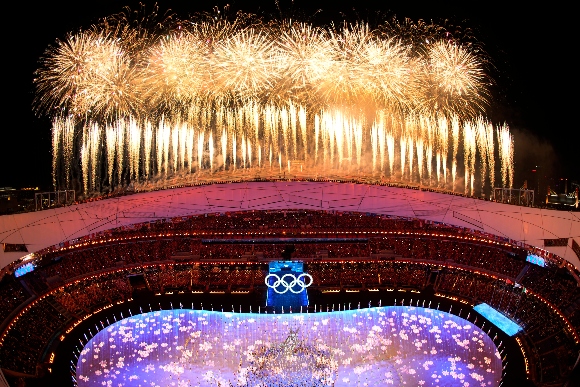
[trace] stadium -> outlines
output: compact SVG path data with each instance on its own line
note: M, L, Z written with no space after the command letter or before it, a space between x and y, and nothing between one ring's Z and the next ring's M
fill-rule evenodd
M87 29L71 33L47 49L35 74L35 110L52 120L52 191L36 194L36 210L0 216L0 386L209 386L270 387L411 385L416 386L573 386L580 370L580 220L576 213L535 207L531 189L514 189L514 141L508 125L491 122L485 113L491 97L486 54L468 32L419 22L393 20L372 27L364 23L318 26L293 20L269 20L241 12L234 15L198 14L187 20L128 12L108 17ZM578 190L562 204L578 206Z
M393 313L395 323L402 313L443 312L447 327L455 317L458 325L469 324L484 336L487 355L463 365L465 371L446 373L450 366L447 358L437 361L438 356L414 357L415 350L393 340L387 346L400 346L397 356L377 344L372 358L383 372L380 376L353 364L351 368L340 362L333 370L338 376L333 385L356 385L366 383L406 383L414 385L478 381L469 375L487 375L490 385L565 385L571 379L578 356L578 243L568 235L578 235L580 223L574 213L510 205L412 187L351 182L282 180L276 181L226 182L174 188L90 201L69 206L2 217L3 261L1 362L4 375L13 380L24 377L29 385L87 385L106 383L113 371L122 372L115 384L132 385L140 378L165 385L148 374L147 367L183 385L260 385L246 375L245 384L234 378L240 367L241 355L217 346L204 352L203 368L197 361L203 354L182 351L179 362L151 349L139 348L141 355L156 354L158 365L144 362L140 373L130 366L129 355L115 365L99 365L100 360L87 369L86 357L114 340L113 336L93 348L91 340L103 340L100 334L117 332L123 320L145 327L156 318L163 322L168 318L164 313L181 315L176 331L187 331L187 316L208 319L216 331L228 325L219 319L250 319L265 332L275 331L268 319L291 319L269 348L282 348L293 337L306 358L316 341L306 333L334 316L347 325L320 330L332 336L356 326L350 313L365 313L380 327L380 313ZM266 278L273 262L300 263L312 279L306 301L283 297L277 305L270 302ZM476 308L485 303L519 326L517 333L505 333ZM201 329L200 334L249 345L257 338L235 338ZM434 351L443 351L429 338L428 322L419 336ZM426 374L415 370L416 363L436 360ZM7 252L6 246L24 245L36 253ZM492 358L496 351L498 359L478 373L478 363ZM351 351L357 344L353 339L334 339L335 348L350 342ZM294 337L291 322L304 315ZM299 385L329 385L304 379ZM418 317L416 321L435 321L437 316ZM194 375L206 375L209 370L212 376L196 382ZM226 359L229 353L233 358L218 366L217 359ZM182 369L168 367L174 363L180 364ZM180 347L194 344L186 340ZM361 365L370 362L362 356ZM567 244L552 242L567 239Z

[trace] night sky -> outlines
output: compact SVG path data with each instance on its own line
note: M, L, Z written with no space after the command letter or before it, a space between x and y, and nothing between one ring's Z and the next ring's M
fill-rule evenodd
M507 123L515 137L515 187L519 188L527 178L530 187L536 186L538 174L550 185L549 179L566 178L580 183L579 141L574 138L578 130L578 122L574 122L577 78L573 75L578 71L574 51L571 9L533 8L529 2L522 10L491 5L475 8L466 2L459 6L435 1L425 5L401 0L397 2L383 1L380 5L363 1L336 2L311 0L289 1L236 1L232 2L209 0L205 1L157 1L160 12L170 10L177 16L184 18L191 14L230 4L230 9L277 17L293 16L317 25L331 22L367 20L372 23L394 16L440 23L447 19L453 24L472 29L491 59L493 66L491 74L495 82L488 117L496 124ZM3 126L0 138L0 187L38 186L51 190L51 166L50 123L48 117L34 115L32 105L34 92L33 73L38 67L38 60L49 45L82 27L88 27L100 18L122 11L124 5L137 10L139 2L103 0L95 2L43 2L39 4L24 1L14 2L5 9L2 26L3 38L4 97L2 102ZM145 2L145 9L152 9L155 2ZM536 173L532 172L536 165L541 166Z

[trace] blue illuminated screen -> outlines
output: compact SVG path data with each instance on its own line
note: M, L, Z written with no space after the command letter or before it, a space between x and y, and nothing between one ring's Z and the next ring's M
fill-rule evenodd
M31 262L26 264L25 264L17 268L14 273L15 277L19 277L23 275L33 271L35 268L35 264Z
M517 324L493 308L487 304L483 303L474 307L474 310L481 314L484 317L509 336L513 336L523 329Z
M531 263L543 267L545 267L545 259L536 255L528 255L526 259L526 261Z

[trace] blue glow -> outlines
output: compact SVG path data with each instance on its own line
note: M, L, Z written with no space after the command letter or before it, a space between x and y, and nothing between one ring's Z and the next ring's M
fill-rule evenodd
M545 267L545 259L539 256L535 255L528 255L526 259L526 261L539 266L544 267Z
M34 271L35 267L36 267L34 263L30 262L19 267L15 270L14 275L15 277L19 277L30 272Z
M226 313L184 309L151 312L118 321L95 335L84 347L77 362L76 377L79 387L111 385L116 387L137 386L184 386L213 387L217 386L254 387L264 384L251 383L247 373L261 348L274 346L285 341L293 331L300 342L331 354L334 372L330 385L336 387L367 386L444 386L453 387L476 386L497 387L501 381L502 365L501 357L491 339L477 327L462 318L437 310L414 307L392 306L339 312L277 314ZM288 356L288 367L284 367L280 377L284 378L288 369L302 367L301 362L296 362L295 356ZM304 380L284 379L278 385L293 387L308 385Z
M302 262L284 261L273 261L269 263L269 274L277 275L279 277L270 277L268 283L268 288L266 305L275 308L278 313L283 309L287 312L293 309L294 312L300 311L300 308L308 306L308 296L306 288L301 288L300 283L296 282L291 289L286 289L285 284L293 284L292 280L295 278L301 279L304 283L305 280L299 276L304 273ZM277 293L273 287L276 283L276 278L283 279L275 289L279 292L284 292L283 294ZM283 277L288 274L292 276Z
M490 306L484 303L480 304L473 308L483 316L509 336L513 336L522 330L522 327L517 324Z

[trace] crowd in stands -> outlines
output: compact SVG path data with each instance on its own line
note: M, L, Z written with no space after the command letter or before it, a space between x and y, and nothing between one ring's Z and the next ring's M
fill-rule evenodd
M347 262L331 262L309 263L307 267L307 272L312 275L313 281L317 286L347 289L351 287L363 287L367 288L382 287L388 287L397 288L408 287L416 289L423 289L426 285L428 269L425 265L412 263L405 263L393 261L387 261L385 262L357 262L353 263Z
M257 260L258 255L264 260L280 259L284 245L262 243L258 245L240 244L202 244L200 238L186 237L159 237L148 240L139 240L132 243L128 241L119 241L106 245L91 245L83 249L70 250L59 256L57 261L48 261L48 265L23 277L29 287L39 294L49 289L71 280L93 273L121 266L140 265L153 262L165 262L172 261L176 254L186 252L188 257L196 257L202 261L226 261L238 260L246 255L248 261ZM314 243L296 244L292 259L333 259L368 258L385 250L390 250L396 255L411 259L445 262L479 268L515 278L525 266L525 262L512 258L502 249L477 244L470 241L465 243L433 237L388 236L390 237L370 237L366 243ZM486 263L480 258L486 255L490 261Z
M152 238L154 239L131 241L120 241L104 245L89 245L84 248L67 251L63 254L52 253L47 256L43 267L27 275L25 279L32 289L40 293L50 288L50 279L58 279L54 284L59 285L64 282L93 273L125 265L140 264L168 259L176 251L181 251L189 248L187 239L179 238Z
M410 258L448 262L493 271L512 278L516 278L526 264L522 261L509 256L511 252L497 247L439 237L428 235L422 235L403 237L388 237L381 240L371 241L371 245L375 244L372 249L373 253L385 249L394 249L396 253L406 258Z
M189 266L184 270L180 270L184 267L169 265L163 265L161 266L153 266L145 268L145 277L148 288L155 293L161 293L174 288L189 290L196 289L191 285L199 283L199 270L194 270L194 266Z
M3 340L0 344L0 363L2 368L12 370L31 375L35 374L40 357L46 346L53 335L65 327L65 324L69 319L53 307L47 299L43 299L34 303L27 312L13 323L10 330L10 334L4 336Z
M13 276L4 276L0 282L0 323L6 319L14 309L28 299L30 295L23 287L20 282L16 280Z
M60 288L51 295L55 300L71 314L79 317L91 312L98 306L104 303L109 304L113 302L130 298L132 293L132 289L128 279L126 271L120 271L112 273L106 273L99 276L91 277L81 281L76 281Z
M550 265L544 268L534 265L530 265L526 273L521 282L524 286L532 289L536 292L542 295L553 304L558 306L559 309L568 314L567 310L573 302L580 302L580 284L572 277L567 269L555 267Z

